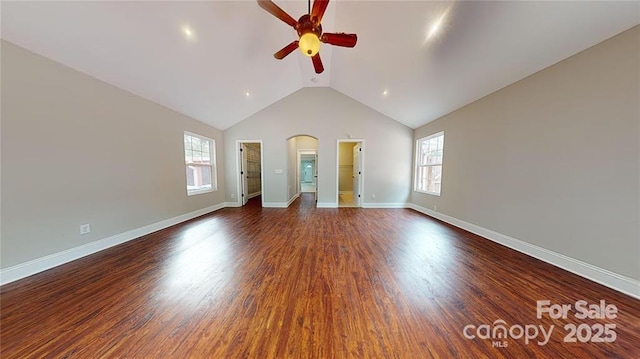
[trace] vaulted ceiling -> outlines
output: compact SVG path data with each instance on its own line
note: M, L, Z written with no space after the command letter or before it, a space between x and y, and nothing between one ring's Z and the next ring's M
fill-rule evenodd
M640 3L635 1L571 1L365 1L331 0L322 23L324 32L358 33L356 48L339 48L323 44L320 51L326 71L316 74L309 58L297 51L279 62L272 54L298 37L293 29L260 8L254 0L241 1L68 1L1 1L1 37L6 40L128 91L223 130L304 87L330 87L412 128L420 126L602 41L640 23ZM275 1L279 6L296 19L307 12L308 1Z

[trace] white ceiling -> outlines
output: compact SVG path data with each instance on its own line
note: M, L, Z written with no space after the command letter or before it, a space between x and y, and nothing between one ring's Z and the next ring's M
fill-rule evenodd
M309 58L296 51L280 62L271 55L296 38L294 30L259 7L256 1L108 1L104 2L18 1L1 2L1 38L109 83L223 130L303 87L328 86L412 128L416 128L640 23L640 2L550 1L361 1L332 0L323 19L323 31L358 33L358 44L352 49L323 45L320 51L325 68L324 74L316 75ZM275 1L295 19L307 12L307 1ZM440 33L426 38L432 23L445 14ZM182 26L190 26L196 36L187 41Z

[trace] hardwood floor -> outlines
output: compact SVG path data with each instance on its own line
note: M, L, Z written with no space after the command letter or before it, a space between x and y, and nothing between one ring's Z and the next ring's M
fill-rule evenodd
M403 209L315 209L311 194L305 194L288 209L263 209L252 203L242 208L228 208L158 232L2 287L0 291L1 358L12 358L470 358L495 357L524 358L638 358L640 341L640 305L639 301L416 212ZM615 342L566 343L562 340L569 332L563 327L568 324L583 325L575 338L584 339L606 324L615 324ZM576 319L575 302L615 304L618 311L616 319ZM572 304L567 319L536 318L537 300L549 300L551 304ZM551 325L555 326L546 345L541 332L526 344L519 327L533 336L534 328L548 332ZM499 319L505 322L508 338L480 339L492 335ZM599 338L614 338L610 328Z

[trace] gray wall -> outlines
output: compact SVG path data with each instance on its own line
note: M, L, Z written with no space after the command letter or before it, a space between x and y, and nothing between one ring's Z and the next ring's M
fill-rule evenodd
M7 267L85 244L117 234L224 202L225 185L222 132L211 127L6 42L2 40L2 107L1 112L2 188L1 268ZM182 132L186 130L215 139L218 169L218 192L187 197ZM84 223L91 223L91 233L79 236L79 226Z
M445 130L445 139L442 192L440 197L412 192L412 202L431 210L435 204L439 212L635 279L640 279L640 232L639 228L640 138L640 28L636 27L422 127L415 131L415 139Z
M287 169L288 163L287 139L297 135L309 135L318 138L318 203L337 205L337 139L346 139L349 133L356 139L365 139L365 180L364 185L365 203L405 203L409 201L411 177L411 160L413 144L413 130L330 88L304 88L224 131L227 172L227 201L236 201L231 199L231 193L235 193L235 161L233 157L235 140L244 139L260 139L264 141L264 199L265 203L286 203L289 197L287 190L288 183L286 171L281 174L273 173L275 169ZM376 199L371 199L371 194L376 194Z
M296 171L297 165L297 144L298 140L296 136L287 140L287 157L288 159L286 171L287 181L287 199L288 201L292 199L296 196L297 192L297 175Z

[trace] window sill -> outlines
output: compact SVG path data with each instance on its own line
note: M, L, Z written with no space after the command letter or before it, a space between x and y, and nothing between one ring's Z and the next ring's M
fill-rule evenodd
M187 195L190 196L207 193L215 191L212 189L202 189L204 190L199 190L189 191L188 190Z
M441 195L440 193L432 192L422 191L418 190L414 190L414 192L436 196L440 196Z

